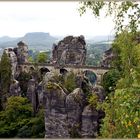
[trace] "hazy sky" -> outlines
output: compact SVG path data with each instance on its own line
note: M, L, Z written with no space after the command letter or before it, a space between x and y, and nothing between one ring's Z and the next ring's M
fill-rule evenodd
M78 11L79 6L79 2L51 2L47 1L49 2L0 2L0 36L4 36L6 35L14 37L19 37L24 35L25 33L30 32L48 32L52 35L58 35L62 36L71 35L80 35L82 34L86 36L107 35L112 35L113 33L114 24L110 18L95 19L91 12L92 11L89 11L81 17Z

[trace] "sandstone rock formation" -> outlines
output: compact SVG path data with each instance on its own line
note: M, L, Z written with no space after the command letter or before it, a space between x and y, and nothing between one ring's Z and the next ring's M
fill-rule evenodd
M9 48L4 50L8 56L11 64L12 76L13 79L15 76L17 65L17 57L15 53L12 48Z
M86 102L86 98L84 93L83 93L82 89L78 88L76 89L66 97L66 105L67 115L67 119L69 127L69 132L72 136L74 132L76 134L79 135L80 135L80 128L81 120L82 112Z
M85 94L91 90L92 86L88 78L89 77L86 77L84 73L80 73L82 74L77 74L76 77L76 81L75 79L76 85L77 87L81 88L84 92Z
M99 127L101 120L104 116L104 111L98 111L90 106L89 105L87 97L93 93L98 95L99 101L103 101L105 98L105 93L103 88L99 86L92 85L89 79L84 72L76 76L75 80L76 88L70 93L63 85L63 78L67 75L67 71L61 69L61 74L57 76L52 72L47 72L43 78L41 82L37 79L37 75L35 75L22 72L22 67L17 65L28 62L28 46L24 42L20 41L17 45L17 48L7 50L7 53L11 61L12 67L12 73L14 78L16 72L19 73L17 77L18 81L14 80L13 81L10 86L10 96L20 96L20 91L19 82L21 87L22 91L32 104L33 108L34 115L38 110L39 106L44 106L45 110L45 138L61 138L80 137L85 138L96 137ZM54 43L53 54L53 60L56 64L61 65L85 65L86 53L85 40L83 36L75 37L69 36L60 41L56 46ZM22 79L24 76L24 80Z
M102 59L101 66L104 67L111 67L111 63L115 56L115 53L114 55L113 51L111 47L110 49L104 52L103 61Z
M68 128L68 126L66 122L67 120L67 118L65 104L66 95L60 86L54 83L48 82L50 83L45 84L44 100L45 108L45 137L48 138L65 138L69 137Z
M91 108L89 105L85 107L82 114L82 120L81 133L82 137L87 138L92 138L90 137L95 138L97 136L98 126L99 128L98 123L98 118L99 114L98 112L95 108Z
M96 94L98 96L99 100L100 102L101 100L101 102L105 100L106 94L104 88L101 86L97 85L92 88L92 93Z
M91 108L88 104L87 98L88 94L84 92L83 84L82 83L86 81L84 76L82 79L80 76L80 84L78 84L79 88L74 89L71 93L67 94L64 91L62 87L58 84L57 84L53 74L50 72L46 73L46 74L42 83L43 87L42 86L43 96L43 101L45 109L45 137L48 138L78 138L80 137L85 138L96 137L98 132L100 121L101 123L100 119L103 118L103 112L99 111L98 112L95 108ZM100 94L104 94L104 92L101 87L97 87L89 90L92 90L90 91L95 93L100 97L101 96L101 100L103 98ZM87 81L86 84L90 84Z
M17 67L19 66L17 65L25 62L28 62L28 46L22 41L20 41L17 45L17 47L13 48L9 48L4 50L7 54L11 63L12 77L13 78L15 78L17 73L18 73L18 69Z
M17 55L17 59L19 64L22 63L28 62L28 46L22 41L21 41L17 44L18 48L17 46L17 53L16 51Z
M9 93L10 91L10 96L21 96L21 90L19 84L19 82L18 81L14 79L15 80L12 80L10 87Z
M37 86L36 87L36 83L35 79L30 79L28 83L27 95L26 95L29 100L32 104L34 115L37 111L38 107L38 97L36 88Z
M81 36L83 35L77 37L69 36L65 37L63 40L59 41L57 45L55 43L53 46L52 56L53 58L53 62L58 64L61 65L69 64L76 65L83 65L85 64L86 56L86 49L85 45L86 45L85 41L84 36Z
M50 82L56 82L55 75L53 72L47 72L44 77L43 83L44 81L45 83L43 84Z
M42 106L43 106L43 88L42 81L38 84L37 89L38 99L39 107Z

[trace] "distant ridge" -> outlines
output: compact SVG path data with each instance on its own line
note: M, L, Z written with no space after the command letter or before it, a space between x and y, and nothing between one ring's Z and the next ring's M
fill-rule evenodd
M4 37L0 37L0 43L8 42L9 41L13 41L17 39L18 38L14 38L7 36L2 36Z
M28 45L30 49L34 49L39 50L41 46L42 49L48 49L52 48L52 44L58 39L52 36L48 33L40 32L32 32L30 33L25 34L23 37L16 38L8 37L9 36L1 37L0 40L0 46L1 48L14 47L16 46L18 42L22 40L26 42Z
M91 38L87 39L87 43L91 43L104 42L112 42L115 38L115 36L113 35L109 36L105 35L107 36L97 36L89 37Z
M51 49L54 42L55 43L56 43L61 40L65 37L67 36L55 36L55 37L50 35L50 33L40 32L28 32L30 33L26 33L23 37L19 37L15 38L7 36L0 37L0 48L5 48L12 47L16 47L18 42L22 40L28 44L29 48L29 49L40 50L44 50ZM102 43L104 42L108 43L114 40L114 36L112 35L113 36L109 36L105 35L107 36L94 36L87 39L86 38L86 43L89 44L96 44L98 41L98 43Z

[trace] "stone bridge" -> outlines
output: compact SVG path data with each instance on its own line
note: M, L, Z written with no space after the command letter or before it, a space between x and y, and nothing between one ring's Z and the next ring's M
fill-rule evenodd
M39 68L37 69L41 72L42 71L48 72L51 71L57 73L61 73L73 71L75 73L77 73L89 71L94 72L97 77L97 82L99 82L100 84L103 75L110 69L107 67L98 67L83 65L79 66L81 65L70 65L60 66L60 65L58 66L53 64L43 63L36 63L38 64L32 63L21 63L23 64L19 64L18 67L20 69L23 71L29 72L30 71Z

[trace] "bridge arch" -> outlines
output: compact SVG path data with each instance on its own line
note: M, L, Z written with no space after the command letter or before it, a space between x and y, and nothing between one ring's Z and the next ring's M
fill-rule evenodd
M32 66L28 68L30 69L29 70L33 71L34 70L36 69Z
M46 67L41 67L43 68L39 68L41 69L39 70L41 74L41 75L46 73L51 71Z
M60 70L60 74L64 75L69 72L68 71L68 70L64 68L61 68Z
M35 70L34 66L30 66L29 68L29 72L32 73L34 70L35 72Z
M84 73L87 78L88 76L88 78L91 83L91 84L95 84L97 80L97 75L95 74L96 73L91 70L85 70Z

